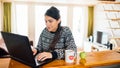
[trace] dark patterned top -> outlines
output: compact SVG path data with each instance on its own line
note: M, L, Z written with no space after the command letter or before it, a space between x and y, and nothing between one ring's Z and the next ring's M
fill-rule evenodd
M76 53L77 49L74 41L74 38L73 38L71 30L67 27L62 27L61 34L61 35L57 43L56 43L54 51L50 50L49 51L49 46L51 43L55 35L55 33L52 33L50 32L45 28L42 32L39 39L37 47L38 51L41 52L43 51L55 53L57 54L57 57L55 58L60 59L64 59L65 57L65 50L68 49L74 50ZM54 58L55 55L52 54Z

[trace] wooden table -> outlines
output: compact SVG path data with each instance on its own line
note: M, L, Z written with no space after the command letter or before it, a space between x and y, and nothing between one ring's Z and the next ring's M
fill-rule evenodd
M95 66L111 65L114 64L120 64L120 53L118 53L115 51L102 51L98 52L91 52L87 53L86 62L84 63L80 63L80 58L78 57L76 61L74 63L68 64L70 63L65 63L65 61L63 60L54 60L54 61L47 64L42 67L45 68L91 68ZM19 62L11 59L9 58L0 58L0 68L17 68L15 67L20 68L30 68L30 67Z
M61 67L59 68L64 67L73 67L71 66L75 67L73 66L77 67L81 66L82 67L83 66L88 67L103 66L107 65L120 64L120 53L119 53L115 51L109 50L111 51L105 51L93 52L89 52L88 51L87 56L85 60L86 62L82 64L80 62L80 58L78 57L75 63L71 64L64 63L66 62L63 60L56 60L50 63L43 66L43 67L47 68L45 67Z
M10 58L0 58L0 68L32 68L24 64L14 60Z
M120 53L119 53L115 51L109 50L110 51L105 51L93 52L87 53L86 61L85 66L100 66L107 65L116 64L120 64Z

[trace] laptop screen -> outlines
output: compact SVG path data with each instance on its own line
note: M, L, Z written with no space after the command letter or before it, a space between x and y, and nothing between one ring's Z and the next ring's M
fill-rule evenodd
M28 38L25 36L23 36L16 34L4 32L1 32L3 38L9 53L11 57L12 58L19 61L29 65L35 66L36 65L35 62L32 50L31 49Z

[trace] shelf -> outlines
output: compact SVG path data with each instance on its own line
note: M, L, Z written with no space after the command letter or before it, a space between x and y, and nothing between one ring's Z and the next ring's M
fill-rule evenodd
M111 29L120 29L120 28L108 28Z
M120 10L105 10L103 11L112 12L120 12Z
M107 19L110 20L115 21L119 21L120 19L120 18L114 18L112 19Z
M100 3L109 4L120 4L120 2L114 1L100 1Z
M120 39L120 37L112 37L109 39Z
M95 51L104 51L109 50L106 48L108 47L104 45L99 43L92 43L92 49L95 49L91 51L97 50Z
M114 44L114 46L118 46L119 44L118 45L117 41L120 40L120 33L119 35L120 27L120 17L119 16L120 12L119 5L120 7L120 2L116 1L112 1L108 0L110 1L101 1L100 4L102 7L102 9L101 9L103 13L105 13L104 17L105 16L107 16L103 18L106 18L105 23L106 21L108 25L106 26L107 28L106 29L108 29L108 32L112 37L109 37L110 41L111 39L112 44ZM106 30L106 31L107 31L107 30Z

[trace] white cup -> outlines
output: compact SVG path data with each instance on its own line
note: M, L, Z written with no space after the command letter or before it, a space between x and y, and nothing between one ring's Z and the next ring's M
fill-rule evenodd
M65 50L65 62L69 63L73 63L75 58L75 52L72 50Z

